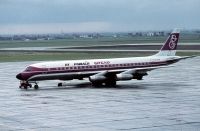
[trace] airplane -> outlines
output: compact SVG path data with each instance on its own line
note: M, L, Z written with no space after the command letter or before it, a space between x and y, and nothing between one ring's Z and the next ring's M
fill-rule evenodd
M107 86L116 86L116 81L123 81L135 79L138 80L142 80L144 76L148 75L147 72L155 69L164 68L183 59L194 57L195 56L188 56L184 57L176 56L176 51L179 38L180 30L174 29L169 36L161 48L159 52L153 55L144 57L133 57L123 58L101 59L80 60L62 61L45 62L33 64L29 66L22 72L16 75L16 78L20 80L20 84L19 88L25 89L33 87L31 83L34 83L34 89L38 89L39 87L37 82L45 80L71 80L75 79L82 80L87 77L93 86L100 86L105 84ZM58 86L63 86L63 83L58 83Z

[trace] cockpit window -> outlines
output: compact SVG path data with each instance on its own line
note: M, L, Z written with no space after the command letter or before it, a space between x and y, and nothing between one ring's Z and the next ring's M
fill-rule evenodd
M32 67L27 67L25 71L29 72L32 71Z

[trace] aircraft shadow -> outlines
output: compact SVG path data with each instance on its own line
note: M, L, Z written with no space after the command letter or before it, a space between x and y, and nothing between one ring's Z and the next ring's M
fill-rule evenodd
M63 87L53 86L41 86L38 90L30 89L26 90L29 91L42 91L49 90L47 91L53 90L51 91L58 90L68 90L83 89L88 89L86 88L91 89L114 89L118 90L119 88L119 90L128 89L146 89L146 87L142 85L137 85L123 84L119 84L115 86L106 86L104 85L96 87L92 86L92 84L88 82L84 82L86 83L74 84L68 84L61 86Z
M53 90L51 91L58 90L68 90L85 89L105 89L120 90L124 90L129 89L135 90L152 89L171 90L176 90L177 87L182 87L189 86L184 84L178 83L146 83L121 83L113 87L111 86L106 86L104 85L96 87L92 86L93 85L89 82L85 82L83 83L77 83L79 84L73 83L72 84L68 83L66 84L61 87L53 86L41 86L38 90L30 89L26 90L29 91L42 91L49 90L47 91ZM164 86L164 89L163 88Z

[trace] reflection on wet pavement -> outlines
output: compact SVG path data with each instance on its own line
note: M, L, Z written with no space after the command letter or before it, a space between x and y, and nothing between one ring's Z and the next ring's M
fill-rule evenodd
M26 91L18 89L19 81L14 77L18 72L22 71L25 67L34 62L26 62L0 63L0 116L0 130L72 130L76 131L89 130L101 131L114 130L133 130L137 131L162 130L200 130L200 74L199 76L200 68L200 58L194 58L179 62L173 67L151 71L147 77L145 77L143 81L136 81L118 82L118 86L115 88L108 88L104 87L100 88L92 88L88 81L66 81L66 86L57 88L57 81L48 81L39 83L41 88L36 91L31 89Z

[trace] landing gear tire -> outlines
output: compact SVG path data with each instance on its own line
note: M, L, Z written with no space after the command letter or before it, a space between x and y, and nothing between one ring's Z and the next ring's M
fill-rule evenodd
M34 85L34 89L36 90L40 87L37 85L38 84Z
M143 76L138 76L137 80L143 80Z
M62 83L58 83L58 87L60 87L64 85Z
M26 86L25 84L24 89L27 90L28 88L27 84Z

